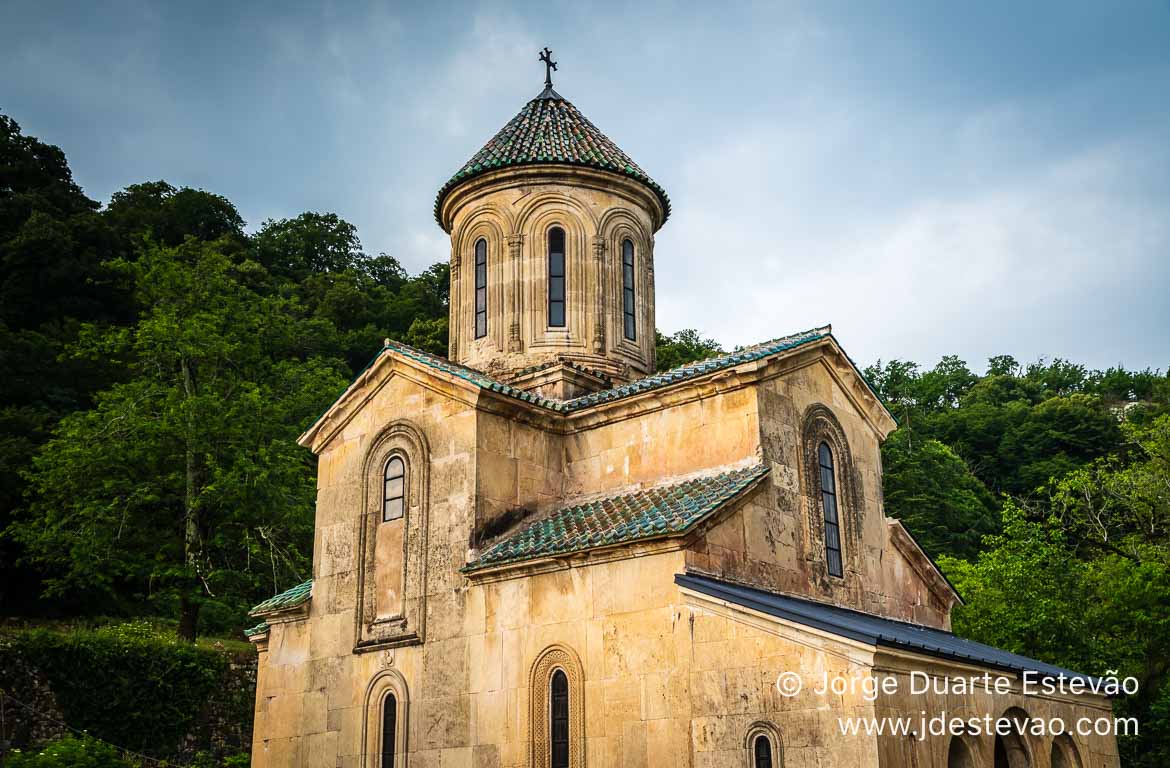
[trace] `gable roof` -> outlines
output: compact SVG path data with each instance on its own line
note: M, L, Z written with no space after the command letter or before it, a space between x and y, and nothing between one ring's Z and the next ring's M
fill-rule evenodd
M450 191L465 181L498 168L531 165L575 165L608 171L633 178L652 190L661 202L664 212L663 221L670 217L671 205L665 190L582 114L573 104L549 87L528 103L491 139L440 188L434 206L434 218L442 225L440 212L444 200Z
M674 581L681 587L778 618L797 623L870 645L913 652L964 663L973 663L1009 672L1021 673L1027 671L1050 677L1078 678L1091 681L1089 676L957 636L944 630L913 624L793 596L780 594L697 575L677 574Z
M539 520L526 525L488 546L478 557L463 568L463 572L473 572L490 567L579 552L595 548L684 534L719 510L739 499L758 484L769 471L768 465L758 464L660 486L597 499L559 509Z
M477 370L392 340L383 347L401 355L479 386L550 410L566 413L577 411L601 403L615 401L634 394L660 388L743 363L757 360L831 336L831 326L823 326L758 344L730 353L726 353L683 365L608 389L566 400L543 397L514 387Z
M319 416L300 438L303 445L331 411L347 396L385 354L389 353L418 363L429 369L447 374L485 390L494 392L549 412L568 415L599 405L696 379L746 363L758 361L827 339L835 341L831 326L825 325L679 366L601 391L565 400L545 397L523 390L492 377L481 371L387 338L385 345L356 377L344 393ZM893 417L850 358L850 364L876 401L893 422Z

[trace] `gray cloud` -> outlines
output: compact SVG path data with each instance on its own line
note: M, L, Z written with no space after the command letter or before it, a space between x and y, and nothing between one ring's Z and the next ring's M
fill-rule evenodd
M1066 356L1095 365L1170 365L1170 124L1163 95L1170 91L1170 12L1162 4L1130 5L1126 14L1065 4L887 5L879 9L837 4L480 4L155 5L123 0L100 8L17 2L0 30L0 106L34 134L62 146L87 193L102 200L129 183L156 178L210 189L233 199L253 228L266 218L329 209L356 223L369 252L390 251L415 271L448 256L447 240L430 217L437 187L541 87L536 49L549 43L561 63L556 86L670 191L676 213L657 238L659 324L666 330L692 325L728 344L744 344L829 321L859 362L895 356L930 362L956 352L978 367L991 354Z

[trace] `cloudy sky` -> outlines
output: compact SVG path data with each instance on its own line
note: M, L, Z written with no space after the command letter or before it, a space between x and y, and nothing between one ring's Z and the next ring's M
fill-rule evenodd
M1067 357L1094 366L1170 366L1170 5L1164 2L796 3L477 4L132 2L56 3L49 0L7 0L0 29L0 106L30 133L64 148L79 184L99 201L130 183L160 178L226 195L250 224L311 210L335 212L358 226L366 251L392 253L414 272L448 256L445 236L430 216L437 187L543 86L537 50L547 43L560 63L555 86L669 191L675 211L657 238L658 324L666 331L692 326L728 345L745 344L828 322L857 361L908 357L931 365L943 354L958 353L980 371L991 354Z

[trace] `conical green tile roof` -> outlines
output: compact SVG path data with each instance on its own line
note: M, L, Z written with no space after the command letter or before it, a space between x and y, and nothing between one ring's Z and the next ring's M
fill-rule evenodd
M664 222L670 213L670 202L665 190L582 114L573 104L549 87L533 99L439 189L434 208L435 220L441 224L440 212L444 199L456 186L472 178L499 168L530 165L575 165L608 171L633 178L650 188L659 197L664 209Z

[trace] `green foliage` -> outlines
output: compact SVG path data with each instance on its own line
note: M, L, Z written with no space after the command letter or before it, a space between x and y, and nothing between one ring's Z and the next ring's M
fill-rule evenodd
M1027 518L1023 510L1011 501L1003 506L1002 533L986 537L986 550L970 562L943 555L938 561L967 603L953 610L952 618L956 633L1014 652L1025 654L1081 671L1104 673L1107 661L1094 656L1091 640L1086 630L1086 614L1080 602L1084 594L1086 574L1085 565L1068 546L1063 532Z
M87 406L91 394L111 380L111 367L101 361L85 365L59 358L66 347L76 339L79 322L115 322L128 316L128 301L124 291L112 282L102 263L116 255L120 240L97 211L98 204L84 196L72 177L63 151L22 133L18 123L0 114L0 371L0 531L10 522L12 511L20 505L25 488L21 474L62 415ZM12 543L0 540L0 604L27 604L40 588L35 573L15 567L19 551Z
M219 244L190 239L177 248L151 247L136 261L116 264L133 282L141 312L137 323L129 327L85 326L72 352L78 357L117 360L125 366L127 380L97 394L95 408L66 416L37 458L29 477L35 496L28 512L11 529L33 560L53 575L45 580L49 594L76 593L112 601L128 595L157 602L176 598L191 611L204 599L234 602L239 608L290 581L301 580L311 541L315 467L309 454L295 444L296 436L345 385L345 378L328 362L297 357L298 340L309 332L294 301L252 292L237 279L240 269L223 254Z
M1123 438L1115 409L1097 393L1097 373L1087 374L1084 368L1060 360L1030 365L1025 371L1009 356L992 357L986 376L977 377L958 358L946 357L933 369L922 373L917 364L895 360L868 367L866 376L900 422L902 432L912 433L914 443L934 439L952 449L991 492L1027 496L1054 479L1122 448ZM899 444L895 442L883 449L883 458L889 460Z
M1166 481L1170 474L1170 416L1163 416L1148 425L1124 425L1130 454L1098 460L1051 483L1029 512L1011 501L1003 509L1004 533L986 538L984 552L968 561L945 557L940 562L968 603L953 613L957 633L1080 671L1105 675L1111 669L1139 680L1139 694L1117 702L1118 715L1138 717L1142 734L1121 742L1126 765L1162 767L1170 756L1170 585L1170 493Z
M31 690L33 680L44 680L66 723L97 738L140 753L161 757L177 755L191 736L200 738L200 727L211 705L217 707L220 715L240 724L244 739L252 716L254 685L232 669L227 655L176 641L173 635L161 635L147 624L139 623L114 628L63 633L44 629L16 631L0 635L0 687L10 691ZM61 745L53 754L102 754L93 743ZM28 765L57 765L51 762L33 762Z
M936 440L928 439L915 441L910 431L896 431L888 439L883 451L885 513L902 520L928 552L970 557L979 551L983 537L998 530L998 515L996 502L986 488L951 449Z
M656 349L657 371L663 371L723 353L722 347L714 340L703 338L695 329L684 329L668 336L656 330Z
M264 222L260 230L252 239L252 251L259 262L274 275L286 277L299 282L314 274L339 273L356 269L364 258L356 227L334 214L304 213L294 219L271 220Z
M223 196L157 181L132 185L114 195L103 211L74 184L63 151L22 134L16 122L0 114L0 367L0 532L0 608L9 611L55 611L70 614L155 612L202 616L207 629L240 629L245 607L301 579L307 570L312 521L313 459L293 441L390 336L441 354L447 347L447 265L437 265L412 278L390 255L365 256L354 227L332 213L310 213L265 224L250 238L238 210Z
M448 317L426 319L419 317L412 322L403 340L406 344L439 356L445 357L447 353L448 335Z
M14 750L7 759L7 764L13 768L137 768L142 764L123 757L117 749L92 738L77 738L69 736L49 743L37 749L28 751Z
M142 235L149 235L152 240L166 246L179 246L188 237L203 240L223 239L242 244L244 221L232 203L222 196L189 188L176 189L163 180L132 185L113 195L105 213L105 218L115 230L128 239L135 240Z

